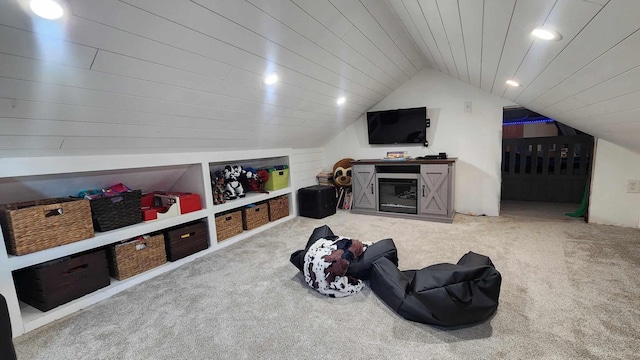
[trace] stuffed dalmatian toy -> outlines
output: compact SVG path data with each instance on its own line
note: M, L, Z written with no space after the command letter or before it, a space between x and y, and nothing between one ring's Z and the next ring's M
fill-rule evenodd
M242 171L242 167L238 165L226 165L223 171L225 179L225 197L228 199L236 199L237 197L241 198L245 196L244 190L242 185L240 182L240 178Z

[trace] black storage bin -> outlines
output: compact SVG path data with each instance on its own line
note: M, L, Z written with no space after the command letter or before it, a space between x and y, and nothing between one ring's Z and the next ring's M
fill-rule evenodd
M16 271L14 277L19 300L24 302L42 311L47 311L109 285L110 283L106 253L105 249L70 256Z
M202 221L192 223L165 230L165 247L168 260L173 262L200 251L207 249L209 245L208 228L206 222Z
M319 219L332 215L336 213L336 195L335 188L331 186L316 185L298 189L298 196L299 214L302 216Z
M112 197L99 198L90 200L94 229L99 232L108 231L142 222L141 197L142 197L141 190L134 190L130 192L125 192Z

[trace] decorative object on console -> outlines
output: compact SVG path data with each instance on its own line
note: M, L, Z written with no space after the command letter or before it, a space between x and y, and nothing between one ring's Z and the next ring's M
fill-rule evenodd
M352 183L352 170L351 163L355 160L351 158L343 158L335 163L333 167L333 182L336 187L351 187Z

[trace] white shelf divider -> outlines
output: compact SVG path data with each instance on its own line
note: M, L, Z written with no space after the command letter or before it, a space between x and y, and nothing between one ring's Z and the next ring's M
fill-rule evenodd
M213 205L212 211L216 214L224 212L230 210L238 208L238 209L249 204L258 202L266 200L283 195L291 193L292 191L291 187L286 187L288 188L280 189L275 191L271 191L267 193L251 192L247 193L245 197L232 200L228 200L223 204Z

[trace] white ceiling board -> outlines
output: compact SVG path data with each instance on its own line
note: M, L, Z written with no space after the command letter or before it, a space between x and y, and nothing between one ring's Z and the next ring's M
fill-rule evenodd
M563 80L569 77L636 31L640 25L640 2L629 0L610 1L554 60L515 100L526 107L546 92L553 88Z
M197 3L240 26L261 36L310 61L328 69L340 69L339 74L375 91L379 91L381 85L391 90L398 86L403 79L396 80L391 78L386 82L381 82L349 63L344 61L331 52L312 42L297 32L291 29L275 18L264 12L246 1L220 0L193 0Z
M225 79L225 81L234 84L248 86L260 89L268 89L269 93L281 93L294 97L288 92L293 91L296 95L306 99L310 98L317 102L320 102L329 105L336 105L336 95L341 91L334 87L324 83L319 82L300 74L293 72L286 74L284 79L278 81L278 85L274 88L264 84L264 78L263 74L258 74L239 68L234 68ZM372 100L349 93L348 94L347 108L351 110L364 109L369 108ZM285 84L281 89L280 84Z
M640 2L633 0L220 0L69 0L72 13L56 22L36 18L28 9L28 0L0 0L0 153L106 154L111 153L189 151L220 149L301 148L320 147L425 66L499 95L562 122L640 152L638 104L640 97L640 31ZM544 42L531 38L531 28L542 24L563 34L560 41ZM281 81L270 87L262 82L267 72L277 72ZM503 81L511 76L523 84L522 88L506 88ZM335 102L338 96L345 96L348 102L340 107Z
M0 118L38 119L45 120L63 120L79 122L93 122L119 124L125 124L166 127L171 126L177 129L184 128L195 128L225 130L237 130L240 126L239 121L190 117L143 112L128 111L113 109L42 102L11 99L0 99ZM259 120L253 119L251 120L243 120L241 124L242 129L258 126ZM294 125L270 125L274 126L274 130L283 126L296 126ZM300 125L304 121L299 121Z
M531 84L534 80L555 58L573 39L584 27L602 8L600 5L595 4L581 0L563 0L557 2L543 25L562 34L562 39L558 41L549 41L535 40L532 45L513 78L517 79L524 86L520 87L508 87L503 96L503 97L513 100L525 89Z
M0 76L8 77L13 74L14 78L32 81L40 80L47 83L132 96L143 98L147 98L227 110L234 110L257 113L266 113L272 115L283 115L288 111L285 107L273 105L195 90L193 90L133 79L127 77L115 76L99 72L23 59L7 55L0 54ZM296 111L295 117L307 119L322 119L329 115L305 111Z
M445 33L458 73L458 77L462 82L470 83L470 80L462 27L460 10L458 2L438 0L436 4L440 14Z
M595 86L574 95L575 98L586 104L594 104L601 101L623 96L640 90L640 66L628 71Z
M55 32L49 32L44 28L32 28L32 20L22 10L11 6L11 0L0 4L0 24L4 24L18 28L33 31L37 34L68 41L74 43L118 53L153 62L161 60L163 64L223 79L231 68L226 65L200 55L127 33L118 29L74 16L71 17L66 25L65 31Z
M355 80L366 82L372 80L366 76L344 69L332 69L323 64L316 63L317 59L306 58L272 41L265 41L265 38L193 2L181 0L178 6L184 10L176 13L176 2L160 2L149 0L127 0L128 3L143 7L154 14L167 18L178 23L188 24L189 28L255 55L265 60L304 74L373 100L386 96L391 90L382 86L373 89ZM118 14L114 12L111 21L116 21ZM136 31L150 31L146 29L136 29ZM267 68L265 63L265 73Z
M294 118L274 116L261 114L255 114L239 111L216 109L200 106L180 104L152 99L147 99L124 95L82 89L71 87L4 78L0 78L0 98L12 98L24 100L34 100L44 102L94 107L95 108L108 108L151 113L158 113L170 115L190 117L220 119L237 122L240 127L246 121L258 120L265 123L295 126L301 124L304 120Z
M0 150L11 150L34 149L58 149L62 146L63 137L53 136L20 136L0 135ZM0 118L0 123L3 121Z
M422 38L420 33L402 0L387 0L387 2L398 18L402 22L410 37L424 56L428 66L434 69L440 70L438 65L433 55L423 39Z
M207 139L238 139L247 140L254 136L252 128L240 127L236 130L218 130L189 128L134 125L88 122L84 122L80 127L78 122L71 121L0 118L0 133L7 135L26 136L30 135L47 136L100 136L148 138Z
M292 2L298 6L340 38L341 38L354 26L338 12L328 1L308 0L292 0Z
M332 106L281 95L269 92L266 86L259 90L239 85L237 82L223 81L188 72L181 70L147 62L116 54L100 51L96 57L91 70L129 77L136 79L174 86L242 99L278 106L296 108L305 106L310 111L330 115L334 115L338 109L334 98ZM358 116L362 111L352 111L346 108L344 110L352 116ZM279 90L283 87L278 85Z
M458 65L454 59L450 44L444 27L442 18L436 0L417 0L423 17L423 21L426 21L426 26L429 30L441 55L449 73L454 77L460 79L460 73L458 69Z
M369 58L361 54L344 42L340 38L293 3L287 0L258 0L260 1L251 0L251 4L260 9L305 38L314 44L323 48L333 56L341 59L347 63L365 73L380 79L385 79L385 83L389 84L394 87L399 85L405 78L394 79L390 74L376 64Z
M580 120L589 118L602 116L607 114L636 109L640 106L640 91L636 91L625 95L619 96L603 101L562 113L561 116L572 119Z
M558 0L537 0L535 1L518 1L514 10L511 22L515 26L510 26L499 63L492 89L492 92L500 96L504 93L508 86L504 81L514 78L520 65L534 43L531 31L536 28L543 25L557 1Z
M637 31L605 53L599 56L594 60L541 96L528 106L543 109L573 95L602 83L616 76L640 65L640 56L638 56L638 49L640 49L640 31Z
M516 0L505 0L501 1L485 1L484 12L483 39L481 83L481 88L487 91L491 92L495 81L499 64L501 60L507 34L511 21L513 12L515 9Z
M408 14L411 22L417 29L419 37L416 42L421 41L423 42L437 65L438 70L446 74L450 74L450 70L448 69L440 49L438 47L430 28L425 19L420 3L416 0L411 0L407 1L403 1L402 3Z
M31 32L23 30L0 25L0 53L5 53L67 65L85 68L89 68L97 51L95 48L79 45L40 34L35 34Z
M399 81L404 82L417 73L416 69L401 51L365 6L360 1L344 0L330 0L333 5L366 37L367 41L377 48L383 57L382 60L386 63L388 59L391 65L401 72ZM384 4L380 0L379 4Z
M414 69L413 73L422 69L425 65L425 60L423 55L417 49L410 36L406 31L401 22L387 1L373 0L361 0L361 2L388 36L409 60Z
M463 33L463 40L465 48L465 56L467 63L467 68L470 84L477 87L481 86L480 77L481 79L483 23L483 16L477 16L484 13L484 1L472 0L459 0L460 21Z

